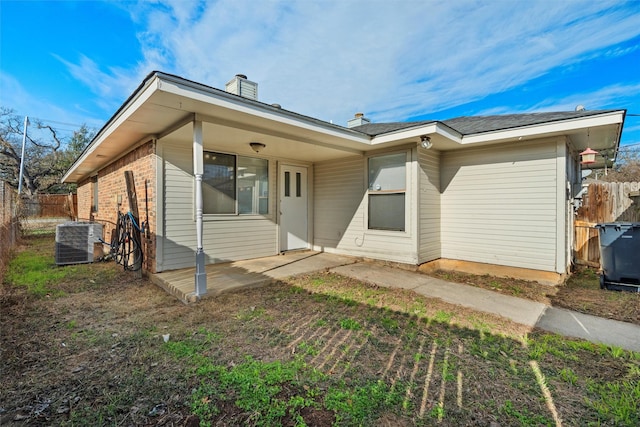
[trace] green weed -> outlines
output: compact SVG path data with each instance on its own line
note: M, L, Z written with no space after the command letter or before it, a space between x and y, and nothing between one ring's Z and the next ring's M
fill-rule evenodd
M298 343L297 350L298 348L300 354L304 355L315 356L320 353L317 347L304 341L299 344Z
M177 358L192 358L199 359L204 351L210 348L213 344L221 339L220 335L206 330L205 328L199 328L198 331L186 340L180 341L169 341L164 344L165 349L172 355Z
M589 391L594 395L594 399L587 399L587 404L597 411L600 421L606 424L612 423L619 426L635 426L640 425L640 381L636 380L626 380L601 384L589 380L587 386Z
M377 413L382 410L400 404L402 400L402 394L398 391L400 387L392 389L382 381L378 380L352 389L347 388L343 385L329 389L324 400L325 407L336 412L336 425L370 425L375 418Z
M563 368L560 372L559 374L561 379L566 382L572 385L573 385L577 384L578 378L577 374L570 368Z
M438 404L433 407L429 413L430 417L435 418L439 420L441 420L444 418L445 412L443 405Z
M436 322L448 324L451 320L453 317L453 313L441 310L438 310L435 314L434 319Z
M386 331L390 332L398 330L399 326L399 324L398 320L390 316L385 316L380 319L380 322Z
M640 366L639 366L632 364L628 364L628 368L629 368L627 375L627 377L632 378L636 378L640 379Z
M619 358L624 356L625 352L626 351L622 348L617 346L612 346L608 348L610 353L614 358Z
M340 326L342 329L353 330L358 330L362 329L362 326L356 321L350 318L345 318L347 319L342 319L340 322Z
M511 291L512 295L516 296L520 296L523 292L521 288L516 286L510 286L509 289Z
M259 426L281 425L284 417L288 415L298 421L297 425L302 425L300 411L304 408L317 406L315 398L319 393L313 384L324 376L320 372L308 367L301 359L286 363L278 361L268 363L257 361L248 356L244 362L229 369L219 366L214 367L210 374L193 393L191 401L191 411L201 417L201 425L208 425L218 411L217 402L224 402L234 405L245 413L249 424Z
M55 288L56 283L61 281L68 275L68 270L63 267L56 267L52 256L37 254L30 251L26 251L16 255L9 264L5 277L6 282L11 285L25 287L29 294L37 297L52 296L62 296L63 292Z
M326 327L328 325L328 321L324 319L318 319L314 324L314 326L318 328L322 327Z
M525 409L518 411L510 400L507 400L499 409L499 413L500 413L510 418L515 418L518 422L520 426L536 426L545 425L550 426L554 425L553 421L542 415L534 414Z

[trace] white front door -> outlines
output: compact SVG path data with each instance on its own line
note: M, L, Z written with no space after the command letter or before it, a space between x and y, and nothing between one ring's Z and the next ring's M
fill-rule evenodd
M280 251L308 248L308 215L307 174L307 168L298 166L282 165L280 171L280 239Z

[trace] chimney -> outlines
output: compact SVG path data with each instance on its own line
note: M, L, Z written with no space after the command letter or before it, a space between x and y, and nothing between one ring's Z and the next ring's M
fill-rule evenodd
M249 99L256 100L258 99L258 87L257 83L248 80L246 75L241 74L237 74L234 78L227 83L225 88L227 92L244 97Z
M348 128L352 128L358 126L371 123L370 122L370 120L364 117L364 114L359 112L355 114L354 118L348 120L347 125Z

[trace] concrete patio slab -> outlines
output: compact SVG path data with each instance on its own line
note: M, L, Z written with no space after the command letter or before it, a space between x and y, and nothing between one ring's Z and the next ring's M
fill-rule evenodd
M209 297L235 290L267 285L276 280L295 275L324 270L357 262L357 258L321 252L307 251L296 251L281 255L226 263L207 265L205 269L207 276L207 292L203 297ZM149 274L150 280L185 303L194 302L198 299L194 294L195 288L195 267L192 268Z

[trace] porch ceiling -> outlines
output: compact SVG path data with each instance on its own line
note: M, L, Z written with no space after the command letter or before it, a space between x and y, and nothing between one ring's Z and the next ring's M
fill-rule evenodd
M306 162L317 162L339 158L351 155L362 155L365 147L363 143L358 147L343 147L315 139L289 136L275 132L265 132L204 121L203 126L203 146L205 150L242 154L255 156L256 154L250 147L249 142L259 142L265 144L265 148L260 151L260 157L268 157ZM165 136L167 140L176 141L190 147L193 138L192 133L192 125L190 122Z

